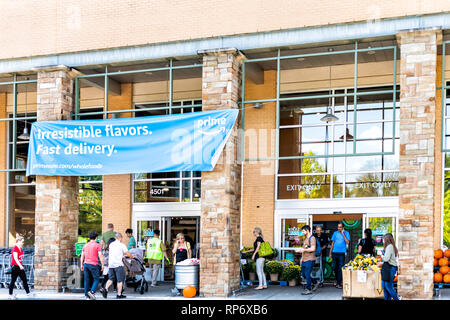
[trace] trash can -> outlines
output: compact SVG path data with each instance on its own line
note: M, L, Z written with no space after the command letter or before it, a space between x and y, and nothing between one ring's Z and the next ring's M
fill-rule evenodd
M183 290L187 286L194 286L198 292L199 286L199 265L175 265L175 285L176 289Z

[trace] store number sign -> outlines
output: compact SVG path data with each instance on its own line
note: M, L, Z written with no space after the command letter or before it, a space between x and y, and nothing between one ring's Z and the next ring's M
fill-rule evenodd
M150 192L151 195L162 195L164 194L164 190L162 189L151 189Z

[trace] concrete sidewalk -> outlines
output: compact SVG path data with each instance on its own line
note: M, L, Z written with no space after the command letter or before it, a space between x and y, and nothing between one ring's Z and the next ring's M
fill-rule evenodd
M342 300L342 290L337 289L330 285L326 285L310 295L301 295L302 290L300 286L293 287L281 286L272 286L264 290L254 290L254 287L245 287L234 295L227 298L223 298L223 300ZM172 290L175 284L168 282L159 284L157 287L149 287L149 291L142 295L130 288L126 289L124 293L127 297L125 300L181 300L186 299L182 295L178 296L173 295ZM84 293L69 293L43 292L36 292L36 298L28 298L35 300L85 300ZM450 300L450 289L442 289L440 297L434 297L434 300ZM27 298L24 290L15 289L14 292L19 300ZM4 300L8 299L8 289L2 288L0 291L0 300ZM108 292L108 300L116 300L116 293L112 291ZM217 298L194 297L195 300L217 300ZM95 296L99 300L105 300L98 291Z

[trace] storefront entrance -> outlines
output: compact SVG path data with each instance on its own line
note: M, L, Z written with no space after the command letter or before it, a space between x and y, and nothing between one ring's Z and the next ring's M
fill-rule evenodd
M359 241L364 237L364 230L369 227L372 231L372 237L375 241L377 246L377 253L380 254L383 246L382 239L383 235L387 233L392 233L396 239L397 235L396 229L397 219L397 214L393 212L378 213L374 212L366 213L339 213L329 214L325 213L307 214L296 214L289 212L279 214L278 226L275 228L281 231L276 237L280 237L281 241L277 243L280 250L280 259L286 259L298 264L301 256L295 252L296 248L302 246L305 239L301 234L301 227L307 224L314 228L320 225L330 241L326 251L326 256L328 256L331 245L331 237L336 230L339 222L343 222L345 230L349 231L351 240L347 251L346 262L352 260L356 255ZM334 281L334 275L331 262L326 260L323 263L325 281Z
M192 250L193 257L198 257L200 230L200 217L196 216L176 216L174 217L153 217L138 219L135 222L137 244L139 248L145 249L146 247L147 240L152 237L156 229L160 230L161 234L161 239L166 247L166 252L171 262L170 265L165 260L159 275L158 281L170 281L174 280L173 258L172 250L178 233L183 233L187 242L190 242ZM147 270L146 280L152 279L148 270Z

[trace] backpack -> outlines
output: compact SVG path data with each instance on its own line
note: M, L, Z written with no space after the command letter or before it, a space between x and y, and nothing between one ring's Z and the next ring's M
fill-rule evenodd
M319 257L320 256L322 251L321 249L320 242L317 237L313 236L316 238L316 247L315 252L314 252L316 257ZM309 239L309 246L311 246L311 237L313 237L312 235Z
M258 252L259 257L265 257L270 255L273 254L273 251L269 243L265 241L260 244L260 246Z

